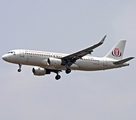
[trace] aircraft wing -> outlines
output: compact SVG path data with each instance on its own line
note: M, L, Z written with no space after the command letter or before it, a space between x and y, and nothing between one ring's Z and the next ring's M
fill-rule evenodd
M94 51L92 50L98 47L103 44L104 41L106 37L106 35L105 35L102 40L98 43L92 46L82 50L69 55L62 58L62 62L63 60L62 65L66 65L66 63L69 67L70 66L78 59L82 59L82 57L88 54L90 54Z

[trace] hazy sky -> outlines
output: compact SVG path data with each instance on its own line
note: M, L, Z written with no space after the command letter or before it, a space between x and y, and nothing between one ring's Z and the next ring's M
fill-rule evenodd
M34 76L32 73L33 66L23 66L21 73L17 73L18 65L7 63L1 59L0 64L1 67L0 72L0 120L76 120L136 120L136 68L135 59L130 62L130 67L121 68L107 71L91 72L74 71L70 74L66 76L65 72L61 73L62 77L60 81L54 80L55 74L39 77ZM0 56L6 53L10 50L20 48L40 50L67 53L72 53L74 52L90 46L100 41L103 36L107 34L107 37L104 44L98 48L94 50L93 55L96 56L104 56L113 46L119 39L126 39L127 41L124 57L136 56L136 6L136 0L116 0L112 1L106 0L102 1L82 0L24 0L20 1L16 0L13 1L9 0L0 0Z

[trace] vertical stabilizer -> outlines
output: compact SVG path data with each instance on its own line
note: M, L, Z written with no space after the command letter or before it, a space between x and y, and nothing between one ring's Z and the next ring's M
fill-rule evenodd
M126 40L120 40L110 51L105 57L114 59L119 60L121 60L123 56L125 46L126 42Z

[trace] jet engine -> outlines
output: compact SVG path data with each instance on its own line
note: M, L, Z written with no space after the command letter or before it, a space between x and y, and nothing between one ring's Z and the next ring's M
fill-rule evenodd
M40 67L34 67L32 70L33 74L39 76L45 75L46 74L50 74L50 71Z
M55 66L61 66L62 62L62 60L61 59L53 58L48 58L47 63L48 61L48 65Z

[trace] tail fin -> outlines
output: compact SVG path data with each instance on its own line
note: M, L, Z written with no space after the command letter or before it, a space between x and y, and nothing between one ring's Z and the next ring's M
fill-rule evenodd
M126 42L126 40L120 40L110 51L105 57L114 59L119 60L121 60L123 56L125 46Z

